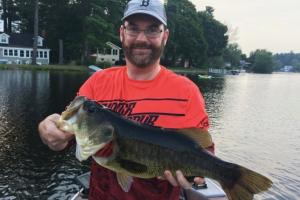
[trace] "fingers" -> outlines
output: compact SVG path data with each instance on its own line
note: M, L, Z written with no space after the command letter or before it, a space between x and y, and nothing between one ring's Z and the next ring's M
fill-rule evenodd
M48 119L54 122L57 122L59 120L60 116L59 114L55 113L53 114L48 116L46 119Z
M40 123L38 128L41 139L45 145L46 144L50 149L57 151L63 150L67 145L69 140L73 138L74 136L73 134L59 130L56 125L56 123L59 119L61 115L56 114L52 114L46 118Z
M194 183L197 185L201 185L205 183L205 179L201 177L195 177L194 179Z
M170 182L170 184L174 186L174 187L179 186L185 189L188 189L192 187L192 184L188 181L187 180L184 176L182 172L179 170L176 171L176 176L175 178L169 170L166 170L164 173L164 178Z
M169 181L171 185L175 186L174 187L178 186L178 182L177 181L170 171L168 170L167 169L164 173L164 175L165 179Z
M192 184L189 182L187 180L184 176L182 172L179 170L177 170L176 173L177 180L180 186L185 189L188 189L192 187Z

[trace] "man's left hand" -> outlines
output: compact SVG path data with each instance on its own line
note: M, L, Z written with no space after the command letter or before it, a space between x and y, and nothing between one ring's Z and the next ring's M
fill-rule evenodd
M164 178L170 182L174 187L179 186L185 189L191 189L192 187L192 183L189 182L185 177L181 171L179 170L176 171L176 176L172 176L174 175L168 170L167 169L164 173ZM204 183L204 179L200 177L195 177L194 179L194 183L199 185Z

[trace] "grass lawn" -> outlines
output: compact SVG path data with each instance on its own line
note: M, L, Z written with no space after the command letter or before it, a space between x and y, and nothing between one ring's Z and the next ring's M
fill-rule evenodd
M177 73L186 74L208 74L208 69L204 69L192 68L168 68L171 70Z
M17 69L34 70L52 70L69 71L80 71L84 72L89 70L88 69L87 66L73 65L19 65L9 64L11 65L4 64L0 64L0 69Z

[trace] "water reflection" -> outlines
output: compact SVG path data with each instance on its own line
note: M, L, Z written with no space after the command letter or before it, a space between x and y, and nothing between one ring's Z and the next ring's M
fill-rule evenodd
M210 126L213 127L217 127L219 126L217 122L218 122L222 115L224 106L224 93L225 81L226 81L225 77L221 77L209 79L201 79L197 76L189 76L189 77L193 82L197 84L200 90L201 91L206 102L206 109L210 119Z
M223 100L222 111L218 117L212 119L214 122L211 128L217 147L218 156L230 161L236 162L248 167L268 176L275 183L271 190L264 194L256 196L256 199L263 199L294 200L298 199L300 193L295 191L300 185L300 177L295 174L300 174L299 162L299 147L300 137L299 133L300 125L297 121L300 117L300 104L296 99L300 100L300 74L283 74L263 75L243 74L239 76L230 76L225 79L223 91ZM209 107L209 99L207 102Z
M46 72L14 71L6 70L0 72L0 197L8 199L45 199L54 194L60 194L60 197L66 196L65 191L70 195L70 190L74 192L79 188L74 182L74 177L84 169L74 158L72 153L65 155L62 153L58 154L48 150L41 142L36 130L38 122L50 113L56 112L60 112L64 107L74 96L78 88L88 75L73 73L66 74L57 72Z

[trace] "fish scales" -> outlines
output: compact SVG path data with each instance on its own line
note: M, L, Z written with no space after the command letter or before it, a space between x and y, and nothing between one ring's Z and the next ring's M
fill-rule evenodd
M148 166L152 166L152 169L156 169L153 175L157 176L161 176L166 169L170 170L174 172L180 168L187 176L209 176L215 178L214 174L218 174L218 176L224 176L224 178L228 178L227 174L217 170L218 168L223 169L227 169L227 165L232 170L234 166L230 163L225 162L217 158L210 155L196 143L189 138L173 130L167 130L156 129L149 127L136 126L134 122L125 124L122 120L122 123L115 123L118 131L117 135L118 135L119 146L123 145L120 154L124 155L127 151L127 159L133 160L139 163L147 163ZM223 166L216 168L216 163ZM237 168L234 172L238 173ZM203 162L204 159L207 162ZM130 142L130 144L125 145ZM215 161L216 158L218 162Z
M170 170L174 172L180 168L187 176L204 175L203 176L209 175L210 170L215 167L214 166L213 162L202 162L206 159L199 159L200 156L207 156L205 155L201 155L186 151L184 152L175 151L171 149L164 147L138 141L129 140L127 140L118 142L119 150L118 155L124 159L131 160L138 163L143 163L147 165L147 167L153 169L151 174L153 177L157 176L161 176L166 169ZM208 156L209 158L212 156Z

